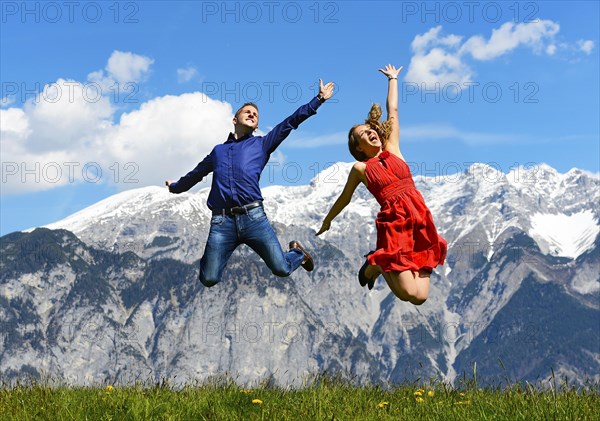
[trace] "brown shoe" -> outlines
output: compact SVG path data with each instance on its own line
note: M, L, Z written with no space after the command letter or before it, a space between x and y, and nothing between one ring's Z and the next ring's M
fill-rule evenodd
M298 249L304 253L304 259L301 265L305 270L311 272L314 268L314 261L312 257L304 248L299 241L294 240L289 243L289 249Z

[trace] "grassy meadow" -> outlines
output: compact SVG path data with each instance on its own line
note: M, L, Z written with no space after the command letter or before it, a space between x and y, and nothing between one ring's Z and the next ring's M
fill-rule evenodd
M52 386L35 382L3 384L0 388L0 420L31 420L305 420L379 420L416 419L439 420L596 420L600 419L600 397L598 384L589 384L583 387L569 386L567 382L547 382L537 387L528 384L479 388L474 380L463 382L456 388L443 383L431 381L427 384L399 385L382 388L377 386L357 386L348 381L322 376L305 387L297 389L274 387L266 383L251 389L243 389L230 380L213 381L193 386L174 387L165 382L153 385L78 387Z

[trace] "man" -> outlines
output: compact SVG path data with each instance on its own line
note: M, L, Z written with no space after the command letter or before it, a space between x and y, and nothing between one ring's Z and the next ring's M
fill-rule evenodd
M301 265L306 271L313 271L314 262L311 256L298 241L289 242L289 251L284 252L264 211L262 203L263 199L259 185L260 175L271 155L283 140L306 119L315 114L320 105L332 96L334 85L331 81L325 85L319 80L320 90L318 95L307 104L302 106L263 137L252 135L258 126L258 107L252 103L246 103L236 112L233 119L234 133L230 133L226 142L217 146L191 171L176 182L165 181L169 191L173 193L181 193L187 191L213 171L212 185L206 204L212 212L210 231L200 265L199 280L207 287L213 286L219 282L226 264L234 250L241 244L246 244L257 252L276 276L287 277Z

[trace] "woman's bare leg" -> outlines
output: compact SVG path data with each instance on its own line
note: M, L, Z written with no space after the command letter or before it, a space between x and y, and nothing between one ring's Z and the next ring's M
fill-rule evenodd
M429 294L430 278L430 272L421 269L418 273L408 270L408 271L383 273L388 285L392 291L400 300L410 302L415 305L422 305L427 299Z
M430 280L430 272L425 270L421 270L417 273L409 270L400 272L384 272L380 265L372 265L367 267L365 272L365 276L370 279L377 276L382 275L386 281L389 287L392 291L400 300L410 302L416 305L422 305L427 299L429 294Z

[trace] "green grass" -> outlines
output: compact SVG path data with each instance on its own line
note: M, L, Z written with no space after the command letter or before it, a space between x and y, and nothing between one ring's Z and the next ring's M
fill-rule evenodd
M457 420L472 419L495 420L597 420L600 413L600 397L598 384L575 388L564 384L549 388L515 385L508 387L478 388L475 381L463 382L464 387L454 388L438 381L419 386L406 385L383 388L375 386L356 386L347 381L322 376L305 387L297 389L276 388L267 384L251 389L241 389L232 381L224 380L193 386L174 388L165 382L148 387L142 385L130 386L76 387L53 386L37 383L3 385L0 389L0 420L259 420L337 420L422 419ZM253 403L257 399L263 403Z

